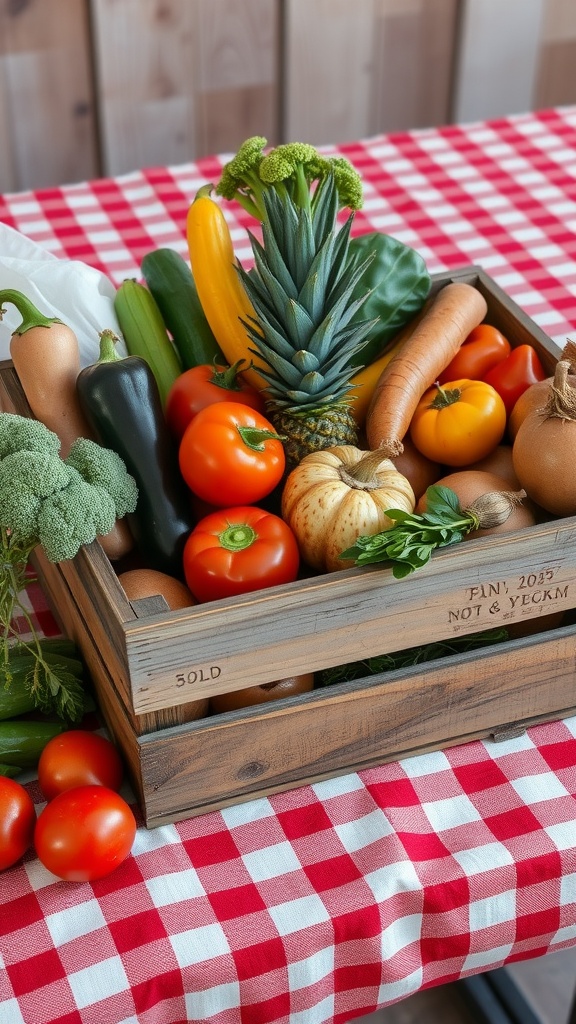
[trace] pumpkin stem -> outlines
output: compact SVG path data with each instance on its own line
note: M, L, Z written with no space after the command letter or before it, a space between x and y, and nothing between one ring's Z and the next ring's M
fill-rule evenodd
M339 472L342 479L347 485L354 488L367 490L374 489L382 485L377 476L378 469L395 470L394 464L379 450L365 452L354 465L347 470L343 465L339 467Z

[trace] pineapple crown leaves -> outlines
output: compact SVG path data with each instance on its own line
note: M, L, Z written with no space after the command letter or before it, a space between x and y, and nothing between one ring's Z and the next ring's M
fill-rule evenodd
M286 359L292 359L295 352L304 349L309 350L319 362L324 362L338 340L340 348L346 341L346 359L351 359L375 323L374 319L355 323L353 331L345 331L366 300L371 291L353 301L351 297L355 287L373 258L370 254L360 265L346 267L331 288L323 289L322 284L328 277L324 268L330 264L329 256L333 247L333 239L329 237L315 259L308 278L297 298L285 291L275 275L270 269L263 249L258 254L256 266L262 265L259 276L249 274L238 268L257 315L257 320L243 322L260 355L266 358L269 350Z
M268 386L266 397L279 406L289 407L339 401L350 389L351 359L362 348L375 320L354 321L370 291L355 300L352 293L375 255L371 254L360 263L347 260L353 214L339 227L337 222L338 206L334 176L329 174L321 184L315 209L299 208L294 200L272 191L264 196L267 215L262 231L262 244L250 234L255 266L248 273L238 264L237 269L254 308L255 316L241 320L254 347L249 350L265 364L260 371Z

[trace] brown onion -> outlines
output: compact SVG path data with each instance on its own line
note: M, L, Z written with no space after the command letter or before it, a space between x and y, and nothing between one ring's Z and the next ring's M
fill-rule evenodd
M552 515L567 516L576 514L576 474L574 470L576 455L576 382L573 375L569 375L570 362L561 360L557 365L553 384L549 386L547 402L543 409L530 412L520 426L513 447L514 469L521 484L531 499Z

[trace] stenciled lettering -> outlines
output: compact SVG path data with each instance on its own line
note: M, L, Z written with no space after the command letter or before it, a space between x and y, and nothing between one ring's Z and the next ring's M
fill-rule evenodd
M182 687L186 685L192 685L199 683L208 682L218 678L221 674L221 668L217 665L212 665L190 670L186 672L178 673L175 677L177 687Z

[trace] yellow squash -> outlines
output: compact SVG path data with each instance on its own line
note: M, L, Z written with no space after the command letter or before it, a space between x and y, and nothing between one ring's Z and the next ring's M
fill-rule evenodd
M240 370L251 385L261 389L267 385L255 368L266 365L250 350L251 342L241 320L257 317L238 274L230 231L222 209L211 197L212 184L200 188L187 213L187 239L192 273L202 308L217 342L231 366L241 359L247 364Z

